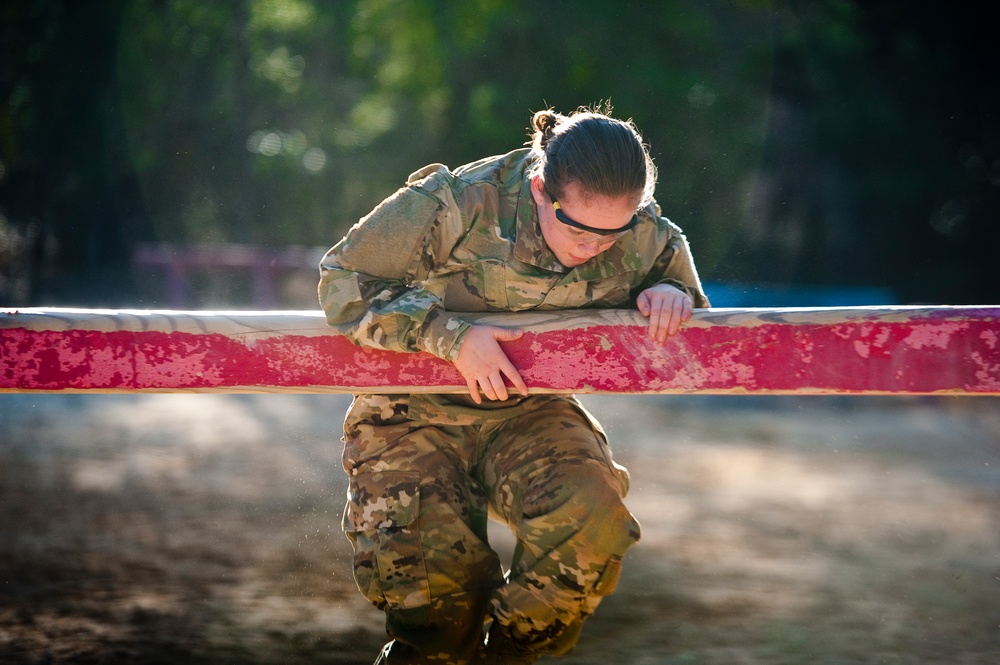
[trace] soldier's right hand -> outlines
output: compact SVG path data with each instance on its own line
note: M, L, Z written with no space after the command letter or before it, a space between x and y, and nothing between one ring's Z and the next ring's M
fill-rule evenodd
M527 387L517 371L500 346L500 342L514 341L524 335L521 330L482 325L472 325L462 341L454 364L466 380L470 395L477 404L483 403L480 391L490 400L506 400L509 395L504 376L508 379L515 389L523 396L527 396Z

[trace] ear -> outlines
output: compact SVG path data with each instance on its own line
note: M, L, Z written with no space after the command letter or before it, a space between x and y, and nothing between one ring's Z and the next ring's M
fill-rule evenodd
M534 175L531 179L531 190L532 196L537 205L541 206L546 202L547 196L545 192L545 188L544 181L540 175Z

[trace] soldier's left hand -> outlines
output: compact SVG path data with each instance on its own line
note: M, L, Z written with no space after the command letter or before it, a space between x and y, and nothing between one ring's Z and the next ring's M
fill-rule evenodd
M640 293L636 302L640 313L649 318L648 333L651 338L661 342L666 341L667 337L677 333L682 323L690 319L693 305L690 296L674 286L667 284L660 284L649 288Z

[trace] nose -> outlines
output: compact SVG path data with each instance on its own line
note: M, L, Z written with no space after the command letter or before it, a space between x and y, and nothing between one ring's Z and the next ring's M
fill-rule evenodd
M599 240L591 240L593 241L580 243L579 248L581 255L591 257L595 256L603 251Z

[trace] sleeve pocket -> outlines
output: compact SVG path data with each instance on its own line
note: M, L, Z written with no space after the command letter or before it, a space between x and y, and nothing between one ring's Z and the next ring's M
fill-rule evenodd
M409 608L423 606L430 602L429 589L421 539L419 520L419 473L391 471L360 474L351 478L349 495L344 517L344 529L354 546L354 573L359 588L372 604L379 608Z

